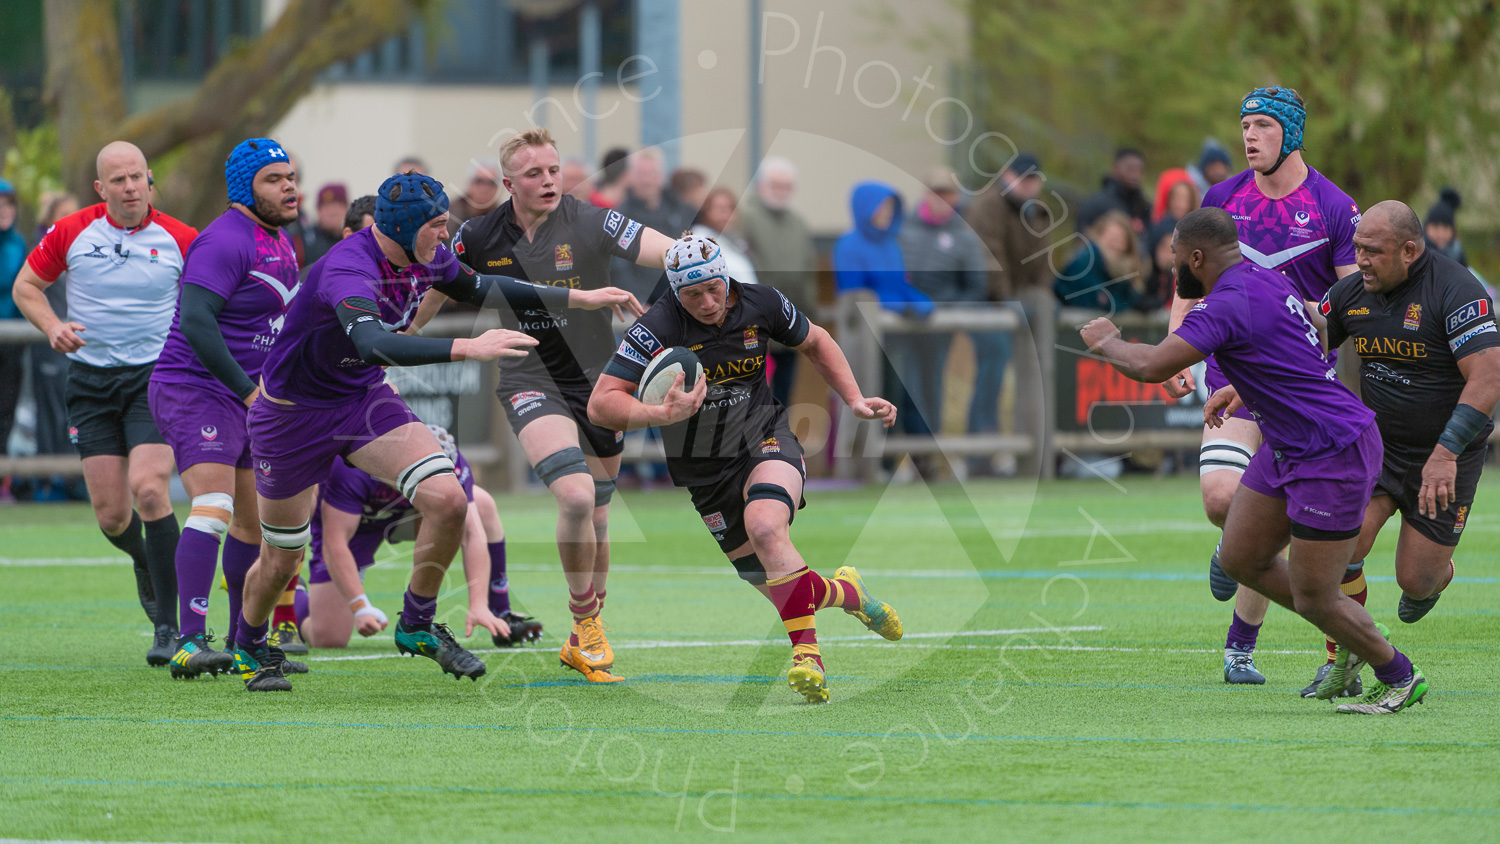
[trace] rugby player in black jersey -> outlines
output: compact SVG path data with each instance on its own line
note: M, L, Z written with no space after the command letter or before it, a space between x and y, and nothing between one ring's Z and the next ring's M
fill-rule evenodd
M1403 519L1396 557L1396 576L1402 592L1397 615L1406 623L1416 622L1430 610L1454 575L1452 553L1469 518L1493 423L1490 416L1500 396L1500 340L1490 299L1482 285L1465 267L1426 247L1418 215L1401 202L1380 202L1363 218L1354 236L1359 273L1344 278L1330 290L1319 310L1327 321L1330 347L1352 337L1360 357L1363 401L1376 412L1385 447L1382 471L1361 535L1360 551L1368 551L1384 521L1399 510Z
M794 647L788 683L811 703L829 700L826 676L817 643L814 612L838 606L890 641L901 638L903 626L891 606L870 596L854 567L841 567L830 580L810 570L788 537L795 511L805 506L802 494L806 473L801 447L765 378L765 359L771 339L800 351L857 416L891 427L897 411L887 400L862 395L842 352L824 329L813 324L773 287L741 284L727 276L722 251L713 239L689 234L672 244L665 261L672 295L664 295L628 332L599 378L587 407L590 419L607 428L660 427L673 482L688 488L694 506L739 575L774 602ZM635 399L634 392L651 357L680 345L698 354L706 375L687 392L680 373L664 404L654 407Z
M502 363L498 396L530 464L555 497L559 508L557 543L570 595L573 628L559 655L562 662L595 681L610 681L614 658L599 617L605 596L609 557L607 515L623 448L621 431L591 424L585 412L589 394L615 343L608 312L524 310L502 316L504 327L532 335L540 342L524 364ZM535 128L511 137L499 148L503 183L512 197L489 214L466 221L454 238L453 250L460 260L481 273L498 273L554 287L591 290L610 286L610 259L616 256L658 269L673 239L611 210L591 206L563 193L558 183L561 164L558 152L548 130ZM633 298L625 308L635 317L645 310Z

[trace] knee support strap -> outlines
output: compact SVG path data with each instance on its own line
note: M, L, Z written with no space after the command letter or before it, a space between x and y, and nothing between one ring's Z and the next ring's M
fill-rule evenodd
M440 451L421 458L410 465L398 474L396 486L408 501L414 500L419 484L429 478L444 474L455 474L455 466L453 461Z
M1201 446L1199 465L1200 477L1214 471L1228 470L1243 474L1247 468L1257 448L1229 439L1218 438L1207 441Z
M616 478L610 478L605 480L594 479L595 493L595 507L600 507L609 504L616 489Z
M750 555L730 560L738 575L741 579L754 586L766 585L767 579L767 574L762 563L753 551Z
M770 483L758 483L750 486L747 491L746 504L758 500L774 500L782 502L788 507L791 516L795 515L797 507L789 492L782 486Z
M574 446L562 449L542 459L535 465L534 470L539 478L546 485L550 487L557 479L570 474L591 474L581 447Z
M311 534L310 527L310 520L297 527L283 527L270 525L264 522L261 523L262 537L267 544L280 549L291 551L299 551L309 543Z
M183 527L211 534L220 540L226 534L233 515L234 505L232 496L226 493L217 492L196 496L192 499L190 513Z

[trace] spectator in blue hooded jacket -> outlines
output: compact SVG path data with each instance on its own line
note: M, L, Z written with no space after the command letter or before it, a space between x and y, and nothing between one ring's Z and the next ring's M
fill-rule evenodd
M18 319L20 315L11 295L14 282L27 256L27 244L17 227L18 207L16 191L9 182L0 179L0 319ZM26 346L19 344L0 344L0 455L5 455L21 387L23 358ZM0 499L10 499L9 478L0 480Z
M891 186L868 180L856 185L850 197L854 228L839 238L834 246L832 257L837 289L840 294L863 288L873 291L884 308L910 316L923 317L932 314L933 301L910 284L898 237L903 217L902 200Z
M898 238L902 226L903 210L901 198L891 186L868 180L856 185L850 197L854 228L835 242L832 259L838 293L842 294L861 289L873 291L882 307L909 317L926 318L935 309L932 299L911 284ZM898 409L898 423L907 434L930 434L922 414L914 412L913 400L898 374L917 370L916 362L924 352L918 336L906 333L891 333L884 338L886 395Z

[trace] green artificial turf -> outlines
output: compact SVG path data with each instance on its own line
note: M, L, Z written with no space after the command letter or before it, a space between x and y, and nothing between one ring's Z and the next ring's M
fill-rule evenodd
M388 632L340 651L314 651L292 694L248 694L233 676L176 683L142 658L150 642L127 565L99 534L87 506L26 506L0 512L0 838L197 841L512 839L618 841L743 835L755 840L1325 840L1370 834L1393 840L1493 840L1500 820L1500 682L1497 677L1500 518L1487 513L1488 483L1457 555L1458 578L1429 617L1413 627L1395 621L1394 522L1369 560L1370 608L1432 682L1426 704L1389 718L1336 716L1329 704L1296 696L1322 661L1321 635L1291 613L1273 608L1256 653L1266 687L1223 686L1221 649L1230 609L1209 597L1205 563L1217 536L1202 518L1195 479L1124 478L1120 483L1003 483L813 492L792 533L809 564L829 577L839 565L858 565L872 591L900 610L907 638L887 644L836 610L818 615L833 703L810 707L784 684L790 648L772 607L734 576L681 491L623 493L613 517L613 568L605 617L624 684L594 687L556 663L557 634L566 630L564 581L556 570L551 498L539 494L498 498L508 532L513 597L548 626L541 646L502 652L473 637L491 673L478 683L448 679L429 660L397 658ZM394 617L410 568L392 551L367 576L368 595ZM461 628L464 598L456 564L439 611ZM224 593L215 591L209 626L226 630Z

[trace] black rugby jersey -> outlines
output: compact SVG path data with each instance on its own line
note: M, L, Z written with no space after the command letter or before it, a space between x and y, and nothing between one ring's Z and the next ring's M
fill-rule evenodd
M784 422L785 410L775 399L766 380L765 363L769 338L791 347L805 342L812 324L782 293L767 285L743 285L731 279L730 296L739 298L730 306L721 326L707 325L692 317L671 293L662 297L629 329L603 373L638 384L650 359L670 347L685 346L699 356L709 387L701 410L691 418L661 429L669 470L676 486L711 485L728 475L751 448L774 448L778 423Z
M465 221L453 239L452 249L462 262L480 273L504 275L554 287L589 290L610 287L610 260L613 255L634 262L640 253L642 225L615 211L592 206L566 194L529 242L514 218L512 199L485 215ZM502 390L507 380L520 380L527 375L547 376L559 386L581 386L587 389L608 359L614 343L610 308L589 311L578 309L501 311L502 327L533 335L540 343L524 359L501 358Z
M1358 271L1334 283L1319 307L1328 324L1330 346L1336 347L1352 336L1359 359L1363 402L1375 412L1382 439L1389 446L1431 453L1467 383L1456 362L1480 350L1500 346L1492 304L1481 284L1467 269L1429 248L1410 267L1408 280L1387 294L1368 293ZM1494 424L1473 441L1482 446Z

